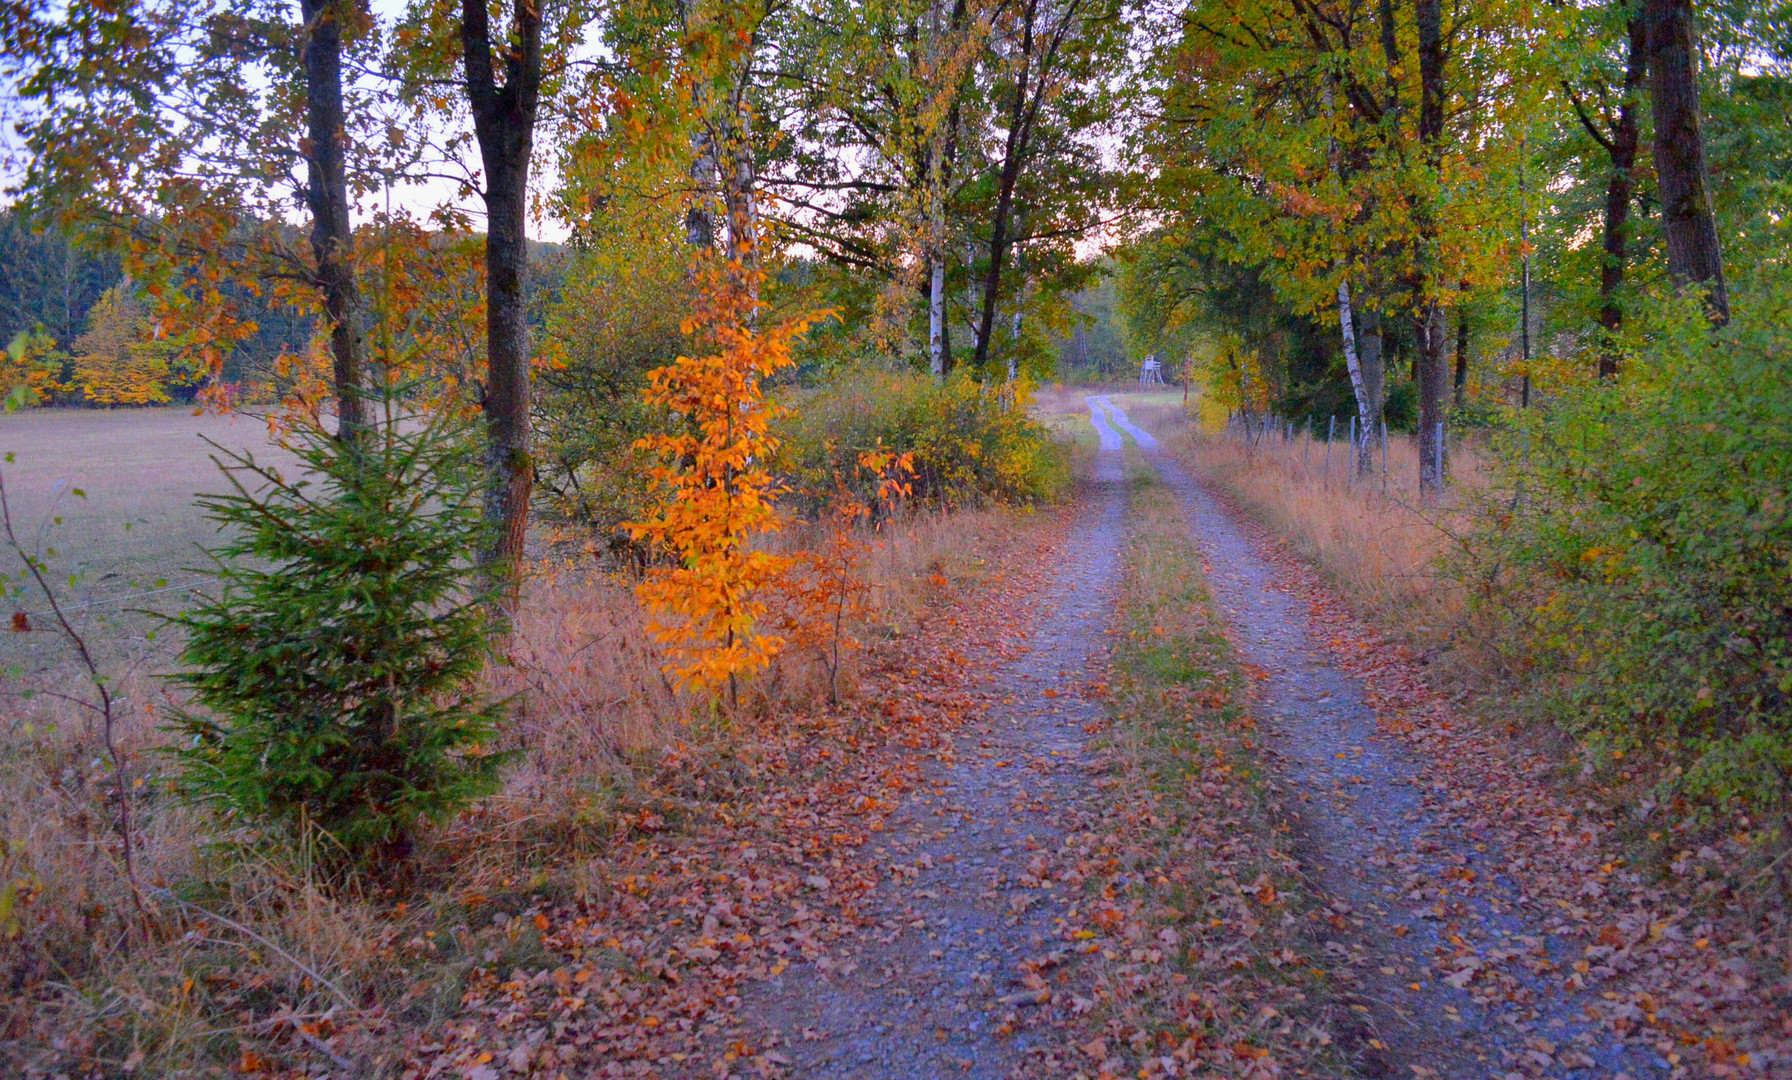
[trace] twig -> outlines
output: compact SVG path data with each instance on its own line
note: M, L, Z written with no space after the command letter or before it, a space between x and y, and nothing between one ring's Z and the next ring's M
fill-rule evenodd
M133 838L129 794L124 760L115 740L115 709L112 695L83 636L72 626L44 573L42 561L28 553L17 538L4 485L4 473L0 470L0 526L7 544L29 573L44 596L63 636L70 643L99 699L99 705L87 704L102 718L102 737L114 770L115 787L119 806L118 827L122 841L125 876L131 888L133 902L147 937L148 917L142 901L142 890L135 871ZM128 934L124 950L129 954Z
M262 934L236 921L180 898L167 889L153 888L151 892L177 906L199 914L237 931L261 944L322 986L328 989L345 1007L358 1016L364 1015L363 1011L336 985ZM217 939L209 939L221 944L237 944Z
M326 1057L349 1078L360 1077L360 1069L351 1062L335 1053L323 1040L295 1026L294 1030L297 1037L309 1046Z

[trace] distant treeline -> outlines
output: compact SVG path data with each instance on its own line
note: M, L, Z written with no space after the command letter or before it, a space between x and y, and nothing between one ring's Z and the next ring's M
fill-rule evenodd
M198 392L207 374L157 337L149 306L132 286L118 258L49 224L32 220L16 208L0 209L0 350L0 396L12 396L19 404L105 407L191 401ZM232 296L240 317L254 323L258 330L227 354L217 377L255 399L277 389L283 358L302 357L311 349L317 324L314 315L241 291ZM558 244L533 245L530 299L558 294L563 262Z

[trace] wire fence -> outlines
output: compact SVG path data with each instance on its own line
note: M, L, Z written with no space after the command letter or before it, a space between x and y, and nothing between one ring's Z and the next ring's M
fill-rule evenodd
M1356 416L1329 416L1322 424L1316 417L1288 418L1269 413L1233 413L1228 419L1224 434L1250 453L1270 452L1281 458L1283 466L1328 487L1367 488L1391 495L1417 494L1419 486L1420 460L1417 436L1390 432L1387 423L1361 424ZM1446 430L1439 423L1434 442L1438 475L1446 473Z

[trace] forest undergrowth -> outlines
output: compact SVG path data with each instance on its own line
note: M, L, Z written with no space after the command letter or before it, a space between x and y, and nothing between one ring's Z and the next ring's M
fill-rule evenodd
M545 880L483 897L482 922L498 924L497 938L521 947L488 949L466 975L458 1016L405 1037L403 1076L594 1075L598 1076L777 1075L789 1062L774 1042L739 1014L740 988L746 981L777 976L799 959L830 971L830 949L863 929L862 898L877 885L882 870L864 852L932 757L951 754L950 734L987 702L977 683L986 660L1008 652L1025 612L1001 598L1028 594L1065 519L1047 511L992 530L1004 515L941 520L941 526L965 537L981 531L982 574L931 596L913 631L870 645L860 657L859 692L832 709L816 698L806 707L742 710L725 734L704 742L685 731L656 757L657 800L628 813L599 858L582 861L552 889Z

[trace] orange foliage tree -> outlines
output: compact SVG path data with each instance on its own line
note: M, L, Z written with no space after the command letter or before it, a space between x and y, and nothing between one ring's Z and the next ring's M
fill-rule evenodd
M56 348L54 338L40 328L34 331L17 333L4 351L0 351L0 393L4 394L7 408L36 406L49 400L52 394L66 389L60 381L66 356Z
M828 530L824 544L798 553L780 584L779 630L791 646L817 655L827 674L829 704L839 704L839 678L843 655L863 647L850 626L866 611L872 587L864 572L864 558L875 546L861 536L861 525L872 518L872 507L861 500L845 478L837 475L827 520ZM899 504L913 495L914 453L897 454L881 449L859 454L857 468L877 481L877 500L881 505L880 519L893 519Z
M653 471L658 500L650 517L629 526L636 540L647 540L673 560L653 570L637 589L638 598L654 614L648 628L669 652L668 670L687 688L711 692L769 664L784 642L758 628L766 609L761 591L782 571L788 560L752 546L753 537L778 530L783 523L774 506L776 485L765 464L778 446L768 427L779 411L763 399L762 380L792 363L790 346L821 314L802 315L764 331L754 329L762 271L704 255L695 270L696 309L681 329L713 349L707 356L681 356L673 363L650 372L645 397L685 420L683 432L645 437L636 446L657 453L662 461Z

